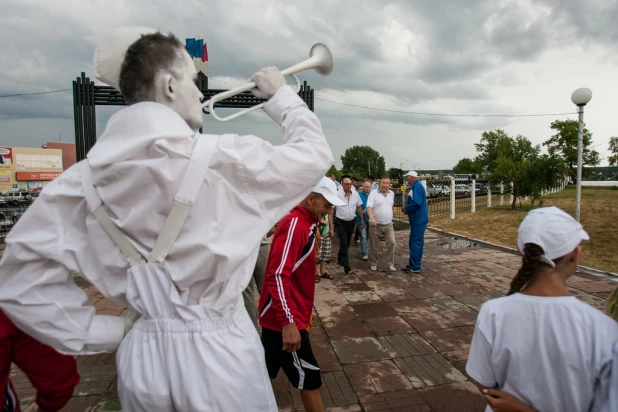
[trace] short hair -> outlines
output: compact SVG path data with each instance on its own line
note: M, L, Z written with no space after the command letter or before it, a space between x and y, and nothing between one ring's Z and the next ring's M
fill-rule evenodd
M144 35L130 46L127 51L121 68L119 86L126 103L130 105L141 102L154 100L155 80L157 73L161 70L171 71L175 77L183 75L174 71L174 64L181 58L184 47L180 41L172 34L167 35L157 32L152 34Z

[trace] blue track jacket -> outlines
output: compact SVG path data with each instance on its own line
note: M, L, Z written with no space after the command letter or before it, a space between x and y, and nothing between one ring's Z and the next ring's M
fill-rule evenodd
M410 189L407 197L405 209L408 215L410 225L414 225L427 224L429 219L425 190L420 181L417 180Z

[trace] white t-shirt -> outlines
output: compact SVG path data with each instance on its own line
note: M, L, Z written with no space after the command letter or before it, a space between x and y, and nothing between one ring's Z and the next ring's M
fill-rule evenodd
M542 412L594 411L600 408L608 395L613 346L618 340L618 323L593 307L580 301L574 297L541 297L517 294L492 300L484 304L478 316L466 369L467 373L482 385L489 387L497 387L515 396L534 409ZM485 411L491 412L489 405Z
M344 206L336 206L335 215L336 213L336 218L346 221L350 221L355 219L356 213L356 207L363 205L361 198L356 190L351 190L350 198L346 197L345 191L343 189L337 192L337 194L342 201L344 202Z
M379 189L370 192L367 201L367 208L371 207L373 215L377 223L383 225L392 223L393 215L394 196L394 192L389 189L385 196Z

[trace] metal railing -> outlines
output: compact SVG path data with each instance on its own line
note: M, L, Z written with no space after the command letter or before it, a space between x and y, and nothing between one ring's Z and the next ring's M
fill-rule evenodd
M475 212L482 208L512 204L512 195L509 192L507 184L491 185L487 180L474 180L468 181L448 179L446 180L433 180L421 181L426 190L429 219L449 216L454 220L458 212ZM405 192L401 193L400 189L396 189L394 212L394 219L407 220L407 216L402 211L402 206L405 206L406 198ZM544 190L543 195L554 193L564 189L567 184L566 180L560 182L557 187Z
M22 202L16 203L3 201L0 205L0 242L3 242L5 237L15 224L21 217L25 212L31 203L32 202Z

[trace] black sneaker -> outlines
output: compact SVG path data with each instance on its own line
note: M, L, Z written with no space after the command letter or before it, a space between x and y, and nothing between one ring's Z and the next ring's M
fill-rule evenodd
M420 273L420 269L416 270L411 270L407 264L406 267L402 268L402 271L405 273Z
M346 275L352 271L351 267L344 267L344 272Z

